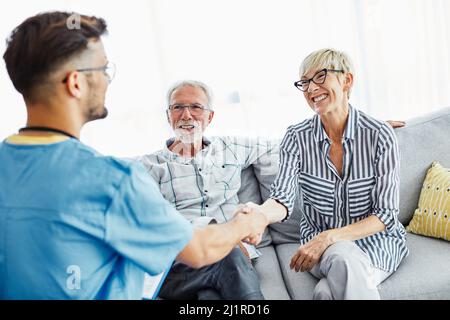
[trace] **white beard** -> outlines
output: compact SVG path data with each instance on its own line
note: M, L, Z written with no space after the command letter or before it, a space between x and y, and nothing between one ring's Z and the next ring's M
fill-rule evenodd
M184 130L179 128L175 129L174 132L177 138L184 144L192 144L199 141L202 141L203 137L203 131L201 127L202 126L197 123L194 124L194 132L189 133ZM178 127L178 123L177 126Z

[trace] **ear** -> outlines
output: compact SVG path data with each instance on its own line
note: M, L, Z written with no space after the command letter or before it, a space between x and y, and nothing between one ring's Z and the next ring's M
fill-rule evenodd
M170 118L170 114L168 108L166 111L166 117L169 124L170 126L171 123Z
M349 92L351 89L353 85L353 74L351 73L347 73L345 74L344 83L344 91Z
M79 99L82 95L82 91L81 89L82 87L80 75L81 74L76 71L67 74L66 88L69 94L74 97Z
M210 124L214 116L214 111L210 111L208 117L208 126Z

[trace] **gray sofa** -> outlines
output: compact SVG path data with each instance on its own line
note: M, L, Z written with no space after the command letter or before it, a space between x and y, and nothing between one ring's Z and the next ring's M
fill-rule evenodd
M438 161L445 167L450 167L450 108L445 108L418 118L409 120L404 128L396 129L401 154L400 193L400 210L399 219L406 226L411 219L418 203L421 186L427 170L433 161ZM380 295L382 299L450 299L450 242L408 233L407 238L407 244L410 250L410 254L403 262L395 273L379 286ZM271 225L265 233L259 249L263 254L256 262L255 266L260 278L263 293L267 299L311 299L317 280L310 273L297 273L289 269L289 260L298 247L299 221L301 213L297 205L290 219L284 222ZM270 185L275 177L271 175L264 175L255 168L251 167L244 170L242 177L242 186L238 196L241 202L252 201L256 203L262 203L268 197Z

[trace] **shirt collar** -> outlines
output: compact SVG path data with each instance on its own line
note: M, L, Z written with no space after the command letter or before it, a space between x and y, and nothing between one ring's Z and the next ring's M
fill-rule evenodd
M211 142L208 138L204 137L202 139L203 147L205 147L209 146ZM169 139L166 142L166 147L168 148L175 140L175 138L173 137Z
M49 144L58 143L69 139L69 137L65 136L58 135L40 136L35 136L19 135L15 134L10 136L5 140L7 143L21 145L26 145L45 144Z
M345 128L343 138L350 139L354 140L356 136L356 131L358 124L359 115L358 111L349 104L349 112L347 124ZM311 124L316 141L321 142L324 140L329 139L327 135L320 119L320 116L316 114L313 118Z
M169 149L169 147L175 140L174 136L166 141L164 148L162 152L166 157L174 161L179 161L183 162L190 161L194 158L180 156ZM206 152L204 151L208 149L208 146L210 146L211 142L208 138L204 137L202 139L203 144L203 148L200 153Z
M328 139L328 137L322 125L320 118L320 116L316 114L313 118L312 123L311 123L315 138L316 138L316 141L321 142L324 140Z
M358 111L349 104L349 114L346 128L344 132L344 136L345 138L355 140L356 136L356 133L358 125L359 115Z

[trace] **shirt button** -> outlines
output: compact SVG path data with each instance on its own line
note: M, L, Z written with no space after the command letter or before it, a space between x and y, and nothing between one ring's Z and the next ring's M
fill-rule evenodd
M204 205L208 208L209 207L208 204Z
M200 167L199 169L200 173L202 170Z
M204 190L205 193L209 192L207 191L209 190Z

